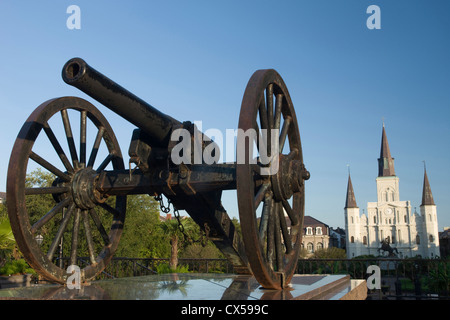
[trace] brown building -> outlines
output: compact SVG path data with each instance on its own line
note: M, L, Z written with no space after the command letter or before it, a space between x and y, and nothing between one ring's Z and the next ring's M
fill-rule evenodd
M330 233L329 226L318 220L310 216L304 216L303 231L302 244L302 248L305 248L311 256L316 250L321 249L327 249L330 245Z
M450 227L445 227L443 232L439 232L440 255L441 257L442 258L450 257Z

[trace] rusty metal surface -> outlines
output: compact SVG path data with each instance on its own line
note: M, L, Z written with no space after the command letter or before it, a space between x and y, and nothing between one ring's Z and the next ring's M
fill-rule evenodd
M124 166L119 146L110 126L106 120L97 109L88 102L82 99L73 97L65 97L50 100L40 105L30 116L23 126L15 142L9 164L7 180L7 206L12 229L19 248L29 263L39 274L52 281L64 283L67 276L66 271L55 264L53 260L60 240L72 215L75 217L74 227L79 228L81 220L86 221L89 215L98 223L97 213L91 210L98 204L89 194L88 182L85 177L93 170L85 157L78 157L74 149L74 145L68 124L66 110L71 109L81 113L81 127L87 118L101 130L103 140L112 156L108 159L116 170L123 170ZM97 224L98 228L102 228L102 234L105 242L102 251L97 253L91 252L91 260L90 265L82 270L82 278L91 278L103 270L111 258L119 242L125 216L126 196L116 198L115 208L108 207L115 212L111 226L105 227L111 231L107 235L103 226ZM26 205L28 196L32 196L38 194L50 194L58 201L54 208L38 221L32 224ZM27 169L30 159L58 177L53 186L46 188L30 188L25 185ZM35 238L41 228L62 209L65 215L50 247L45 251L39 246ZM70 146L71 160L66 156L48 123L49 119L60 112L62 116ZM33 151L33 146L37 139L47 139L51 140L53 146L65 168L60 169ZM78 233L74 232L72 239L72 249L70 254L73 258L77 256Z
M304 180L310 177L303 165L302 150L296 116L287 88L278 73L274 69L256 71L251 78L244 93L239 120L239 128L244 132L251 129L255 129L258 135L264 129L275 129L279 134L279 145L278 170L274 175L261 176L262 164L259 171L252 168L250 160L253 156L250 152L253 141L246 139L244 148L236 150L239 158L239 152L244 153L244 163L238 163L236 169L237 189L239 212L245 247L253 274L264 288L281 289L289 283L295 269L301 243L302 228L304 212ZM259 186L255 185L255 177L265 181ZM257 149L260 156L262 150ZM238 135L238 139L245 139Z
M310 177L304 166L297 120L286 86L275 70L262 70L255 72L248 84L243 98L239 123L239 129L277 129L280 135L278 172L265 176L260 174L265 167L259 163L175 165L171 160L170 155L175 142L169 140L172 131L181 128L187 129L193 141L199 137L195 135L195 126L190 122L181 122L161 112L91 67L81 58L73 58L66 63L62 71L63 81L81 90L138 127L134 132L129 148L130 168L125 169L120 150L112 129L100 112L88 102L80 98L66 97L46 101L34 111L22 128L14 146L8 171L7 196L11 225L20 248L27 260L36 271L51 281L64 283L67 277L62 267L55 264L54 259L61 238L69 222L73 224L71 261L76 262L79 237L85 237L89 251L89 264L82 271L82 279L90 279L104 269L118 245L125 218L126 195L135 194L165 195L177 210L185 210L232 263L238 274L253 274L263 287L273 289L283 289L292 277L299 251L304 210L304 181ZM25 182L29 159L58 177L51 187L25 188ZM56 205L38 221L31 223L25 205L27 196L40 195L53 195ZM243 234L242 240L221 202L222 191L237 189L239 210ZM63 211L60 227L50 247L42 250L33 237L52 219ZM59 158L59 165L46 160L46 156L34 152L33 145L38 138L48 139ZM48 121L57 114L61 115L65 137L70 153L66 155ZM80 142L74 142L68 110L79 112ZM114 216L111 226L103 226L96 212L99 208ZM100 233L104 243L102 252L95 252L92 234L93 229ZM99 165L94 166L101 142L108 146L108 154ZM98 131L94 141L87 141L87 123L92 123ZM237 153L249 154L249 144L242 149L238 148ZM116 197L115 207L107 203L109 197ZM201 143L202 149L214 142ZM94 145L89 154L86 145ZM132 162L137 166L131 170Z
M66 63L62 70L62 78L68 84L74 86L101 103L122 117L145 131L153 138L152 143L158 145L167 146L173 125L179 122L164 114L130 92L88 65L83 59L77 58L73 58Z

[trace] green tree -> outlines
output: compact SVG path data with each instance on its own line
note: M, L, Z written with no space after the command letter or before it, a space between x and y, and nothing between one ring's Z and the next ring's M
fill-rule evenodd
M334 247L328 247L330 248L318 249L313 254L312 258L317 259L346 259L346 253L344 249L342 249Z
M169 265L170 270L176 270L178 265L178 254L181 244L182 246L185 242L180 243L180 239L189 241L189 239L184 239L185 235L192 239L193 236L195 236L195 230L192 219L186 218L180 220L180 223L177 219L173 219L167 220L161 224L161 228L165 235L169 238L171 247ZM184 233L185 234L180 230L183 229Z
M168 256L170 252L170 246L166 236L160 228L159 211L158 203L150 195L133 195L127 197L127 209L124 230L118 248L116 252L116 256L126 257L147 258L164 258Z
M4 204L0 204L0 266L4 264L4 262L12 258L16 254L17 250L15 240L11 228L6 212L6 208Z

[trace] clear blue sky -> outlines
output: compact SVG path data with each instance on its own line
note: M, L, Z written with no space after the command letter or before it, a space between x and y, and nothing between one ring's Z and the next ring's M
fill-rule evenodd
M383 116L397 175L400 179L400 199L411 201L414 208L420 206L423 178L423 159L427 164L427 171L438 212L439 230L450 225L450 18L450 2L445 0L425 1L373 0L255 1L23 1L1 0L0 5L0 151L0 191L5 191L7 167L13 143L24 121L40 103L54 97L72 95L87 98L84 94L64 83L59 73L67 59L78 56L160 110L180 120L203 120L203 128L233 129L237 127L240 105L247 81L256 69L274 68L282 75L289 89L297 114L303 146L304 161L312 175L307 184L306 213L334 227L344 227L344 208L349 163L357 201L360 208L365 209L368 201L376 201L377 158L379 157ZM94 101L114 127L123 151L126 155L133 127ZM67 6L77 4L81 10L81 30L69 30L66 26ZM367 7L374 4L381 8L381 30L370 30L366 27ZM224 204L231 216L237 216L235 195L226 193Z

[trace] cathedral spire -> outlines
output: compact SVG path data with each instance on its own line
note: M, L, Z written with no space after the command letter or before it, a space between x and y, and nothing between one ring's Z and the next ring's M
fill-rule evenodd
M351 178L349 173L348 182L347 192L345 208L358 208L357 206L353 188Z
M394 163L394 158L391 157L389 146L385 129L384 123L383 122L382 137L381 146L380 157L378 160L379 173L378 174L379 177L391 176L395 176Z
M426 171L426 168L424 168L424 178L423 187L422 202L421 206L428 205L435 205L429 182Z

